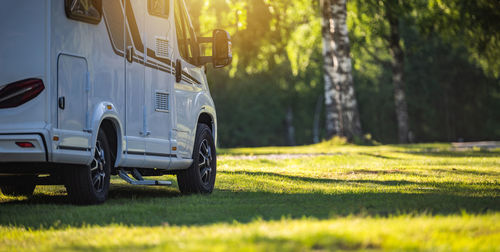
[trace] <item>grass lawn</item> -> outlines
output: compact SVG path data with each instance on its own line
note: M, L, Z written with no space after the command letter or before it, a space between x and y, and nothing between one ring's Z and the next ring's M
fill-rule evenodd
M500 150L452 151L448 144L439 144L364 146L337 145L326 142L317 145L297 147L226 149L219 150L216 189L212 195L180 196L176 186L170 187L140 187L128 185L113 177L109 200L105 204L97 206L72 206L66 202L64 186L38 186L32 199L0 196L0 251L23 250L180 250L206 251L211 250L252 251L301 250L363 250L470 251L500 251ZM173 175L164 177L173 181Z

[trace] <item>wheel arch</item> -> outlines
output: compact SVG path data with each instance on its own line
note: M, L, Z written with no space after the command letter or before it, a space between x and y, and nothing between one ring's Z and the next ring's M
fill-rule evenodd
M103 129L106 135L109 144L111 149L111 158L113 162L114 166L113 169L116 165L117 156L118 152L118 137L117 128L116 124L112 118L104 118L101 123L100 128L101 129Z
M117 167L122 158L122 153L124 148L123 133L123 129L122 124L116 111L115 107L112 103L102 102L96 106L96 108L94 111L92 123L93 134L92 149L93 154L95 147L95 143L97 140L98 133L101 128L105 131L107 137L112 151L114 163L112 168Z
M207 125L213 133L214 124L214 121L212 116L208 113L206 112L202 112L198 117L197 123L202 123Z
M196 133L196 128L199 123L206 124L210 129L212 133L215 143L217 143L217 122L216 117L214 111L212 112L206 109L202 109L199 114L197 120L197 122L195 126L195 131Z

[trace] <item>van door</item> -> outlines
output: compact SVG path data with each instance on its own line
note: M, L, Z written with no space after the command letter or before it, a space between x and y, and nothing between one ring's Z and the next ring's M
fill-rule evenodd
M87 128L88 112L88 93L90 84L87 61L83 57L65 54L60 54L57 61L58 105L58 127L60 130L60 142L58 148L62 150L90 151L89 137L90 133L86 132Z
M197 114L194 110L194 99L197 93L202 90L201 80L202 78L202 70L195 66L200 50L186 7L183 0L176 0L174 10L178 51L176 63L176 71L179 71L181 78L175 81L175 115L176 121L175 130L177 134L178 150L180 157L185 158L191 158L192 148L193 148Z
M171 93L174 82L174 78L171 72L172 64L171 64L173 48L171 39L172 37L173 26L170 19L171 0L148 0L147 3L147 10L145 32L146 30L146 61L148 64L145 70L145 93L146 117L147 127L150 132L149 136L145 138L146 146L146 152L145 167L151 168L166 169L170 166L172 146L171 141L172 102Z
M123 2L126 16L125 29L126 33L125 40L125 79L126 95L125 99L126 119L126 133L127 149L126 147L127 160L136 162L130 162L129 165L142 166L144 163L145 147L145 143L144 139L149 133L145 126L145 121L144 112L146 108L144 98L145 98L144 89L145 70L143 53L144 51L140 32L139 28L144 24L144 12L143 1L137 1L125 0Z

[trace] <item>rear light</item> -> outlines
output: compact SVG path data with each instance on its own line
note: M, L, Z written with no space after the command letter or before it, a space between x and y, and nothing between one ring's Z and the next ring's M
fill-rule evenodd
M20 146L18 147L27 148L34 148L35 146L30 142L16 142L16 145Z
M33 78L32 78L19 81L0 87L0 108L9 108L16 107L25 103L39 95L44 89L44 85L42 80Z

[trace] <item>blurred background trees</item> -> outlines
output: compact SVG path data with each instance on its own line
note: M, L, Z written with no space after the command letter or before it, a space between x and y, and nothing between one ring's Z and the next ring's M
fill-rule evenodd
M391 0L352 0L347 2L347 20L351 51L353 80L363 132L376 141L387 143L414 141L500 140L500 21L500 2L496 0L419 0L413 1ZM217 70L209 69L208 76L212 95L217 106L219 127L219 144L224 147L309 144L327 138L324 101L325 87L322 50L322 7L319 0L186 0L199 36L209 36L214 28L226 29L232 34L234 59L231 68ZM406 105L406 120L402 115L398 92L403 92Z

